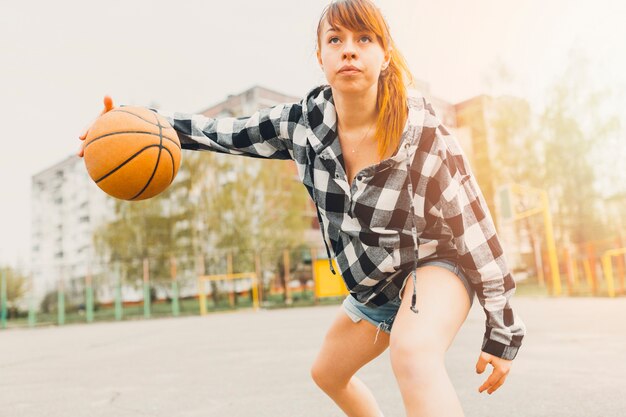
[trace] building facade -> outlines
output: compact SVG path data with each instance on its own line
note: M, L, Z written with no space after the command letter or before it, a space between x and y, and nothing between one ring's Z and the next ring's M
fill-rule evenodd
M35 299L40 300L46 294L61 287L66 291L71 291L72 283L79 277L84 278L88 273L87 269L93 256L92 236L96 227L104 222L112 213L112 198L108 197L90 178L85 167L83 159L73 155L34 175L31 182L31 271L33 279L33 288ZM91 273L99 272L96 267Z

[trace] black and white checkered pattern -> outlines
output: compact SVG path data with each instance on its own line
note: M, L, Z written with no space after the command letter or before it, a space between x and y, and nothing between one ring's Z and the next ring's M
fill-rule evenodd
M290 159L295 161L300 178L316 205L323 239L328 253L330 267L333 273L331 247L341 271L341 275L353 298L370 307L380 306L397 297L409 274L415 279L415 267L429 260L446 258L459 262L473 287L487 317L482 350L505 359L515 358L526 330L523 321L513 311L509 302L515 291L515 286L486 203L458 141L441 123L429 103L417 90L409 89L408 107L409 112L399 147L391 158L360 170L350 187L336 131L336 113L330 85L320 85L310 90L299 103L285 103L259 110L249 117L228 117L216 118L152 109L165 117L177 132L184 149L203 150L261 158ZM415 294L412 303L415 308Z

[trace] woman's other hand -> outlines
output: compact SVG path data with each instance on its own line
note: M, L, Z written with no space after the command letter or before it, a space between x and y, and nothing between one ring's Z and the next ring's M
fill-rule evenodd
M512 361L497 357L488 353L481 351L476 367L476 372L479 374L483 373L488 363L492 363L493 369L491 374L483 384L479 388L479 392L481 393L486 389L488 389L488 394L492 393L504 383L512 365Z

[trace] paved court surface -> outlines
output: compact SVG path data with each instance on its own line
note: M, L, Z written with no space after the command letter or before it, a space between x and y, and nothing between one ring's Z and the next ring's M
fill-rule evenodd
M243 417L337 417L345 415L310 379L309 370L327 328L340 305L318 307L221 313L208 316L31 329L13 329L0 332L0 417L73 416ZM528 333L506 383L492 395L476 392L488 374L477 375L474 371L484 328L484 314L477 301L447 355L448 371L468 417L514 416L623 417L626 411L626 299L559 299L514 297L513 306L526 323ZM387 351L357 373L372 388L387 417L405 416Z

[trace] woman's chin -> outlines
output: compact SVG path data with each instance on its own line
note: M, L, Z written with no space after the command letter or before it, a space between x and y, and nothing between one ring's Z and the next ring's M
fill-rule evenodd
M339 79L335 78L330 84L334 91L338 92L342 94L355 94L362 93L373 87L362 80Z

